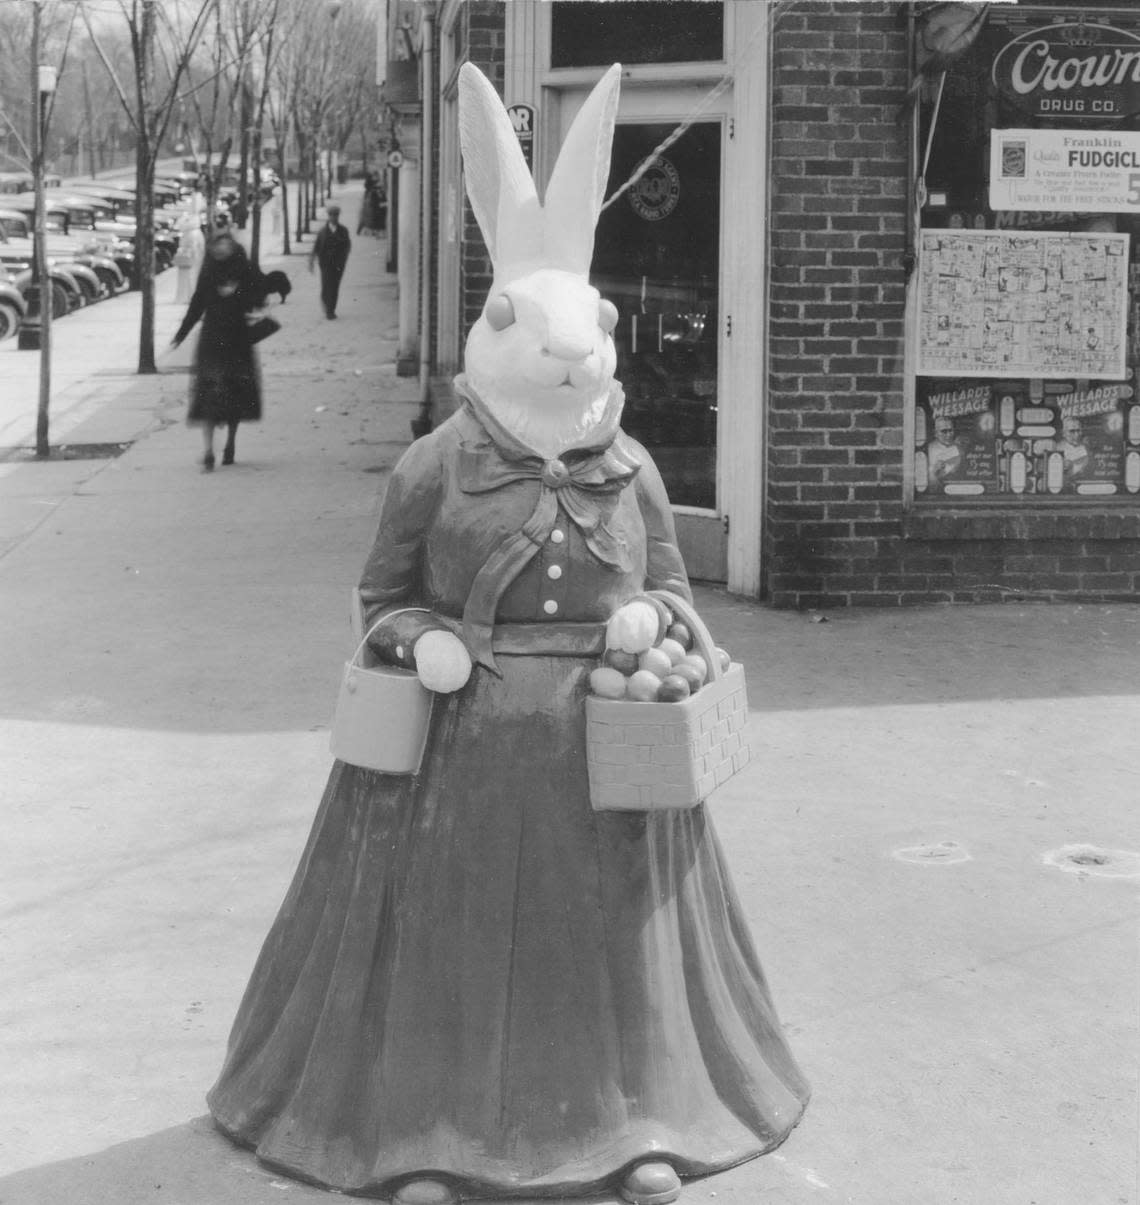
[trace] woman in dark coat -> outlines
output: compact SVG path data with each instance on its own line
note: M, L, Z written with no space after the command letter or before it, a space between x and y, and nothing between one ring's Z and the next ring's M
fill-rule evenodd
M234 463L236 433L240 421L253 421L261 418L261 388L257 357L248 335L247 314L264 304L265 296L260 274L252 265L243 247L228 233L221 233L211 240L186 314L171 343L177 348L200 319L203 323L195 358L195 373L187 424L201 426L204 437L204 471L214 469L213 437L216 426L226 425L228 433L222 461L225 466Z

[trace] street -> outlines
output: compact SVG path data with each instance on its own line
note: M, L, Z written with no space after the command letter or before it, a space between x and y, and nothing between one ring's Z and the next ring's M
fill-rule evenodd
M387 473L409 441L418 385L395 375L396 293L381 240L355 236L337 322L326 322L300 246L285 265L294 285L276 336L262 345L265 420L240 428L235 466L202 474L199 435L184 425L190 347L165 349L180 316L173 271L159 278L159 376L136 377L137 294L115 299L56 324L54 440L126 446L115 459L0 463L0 817L0 1066L0 1205L314 1205L330 1195L274 1174L215 1133L203 1104L254 959L290 880L329 770L328 726L349 641L347 602L372 538ZM1131 736L1140 724L1140 611L1130 606L1021 605L782 612L702 586L696 603L718 640L747 666L754 762L710 803L774 998L815 1094L801 1125L777 1152L685 1188L691 1205L1137 1205L1140 835ZM37 354L0 345L0 444L25 444L34 426Z

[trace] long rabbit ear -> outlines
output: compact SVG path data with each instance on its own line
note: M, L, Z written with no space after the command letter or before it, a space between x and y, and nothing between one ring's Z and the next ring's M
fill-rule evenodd
M589 95L570 127L551 176L544 200L546 258L552 264L587 276L592 259L595 227L600 213L610 169L611 148L620 92L621 66L615 62L608 70Z
M459 130L467 190L476 219L497 269L506 259L533 258L539 251L539 210L536 189L508 115L492 84L480 70L468 62L461 67L458 79L459 107Z

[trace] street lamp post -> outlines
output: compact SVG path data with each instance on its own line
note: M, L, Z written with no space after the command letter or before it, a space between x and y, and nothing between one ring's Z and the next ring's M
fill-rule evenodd
M40 41L43 0L33 0L31 60L31 152L34 189L33 244L33 292L29 309L30 322L21 328L18 344L20 348L38 349L40 353L39 393L36 430L36 457L47 458L50 454L48 435L51 379L51 339L52 293L47 262L45 232L44 165L45 156L47 103L56 88L56 71L40 63Z

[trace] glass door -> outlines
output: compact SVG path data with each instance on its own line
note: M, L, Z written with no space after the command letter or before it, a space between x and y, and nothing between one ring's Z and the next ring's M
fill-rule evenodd
M593 282L618 308L620 319L614 334L618 356L618 374L627 396L623 427L648 448L662 474L674 506L716 511L718 275L719 262L721 125L718 121L696 122L603 212L598 223L593 268ZM620 187L675 127L662 123L624 123L616 127L607 197Z
M614 335L618 354L617 376L627 395L622 427L646 446L662 474L674 510L681 550L691 577L720 582L727 578L727 540L718 500L718 397L722 387L721 254L724 120L721 115L695 122L661 152L653 153L677 128L688 99L665 88L638 91L633 113L620 116L615 131L606 196L611 199L651 154L654 161L603 210L597 229L591 280L619 310L619 323ZM563 134L581 102L581 96L566 92L561 107Z
M768 174L762 132L767 130L769 5L749 1L643 0L639 3L515 0L506 7L505 98L532 104L536 112L536 174L541 190L571 123L601 72L616 60L623 64L622 88L606 195L612 200L599 219L591 278L619 309L617 374L628 395L623 424L647 446L660 468L671 498L682 553L692 578L725 583L736 593L760 594L765 449L764 416L767 363L766 243L763 226ZM648 157L653 160L635 181L630 179Z
M646 446L661 471L673 507L682 554L692 578L727 581L727 525L722 516L726 456L718 440L725 427L719 408L728 381L724 273L726 144L734 100L721 85L736 24L736 6L692 0L648 0L632 5L577 0L534 5L536 49L548 64L538 109L555 115L546 121L546 171L599 70L618 60L623 64L623 83L606 193L610 202L599 218L591 279L619 310L617 375L627 393L623 427Z

